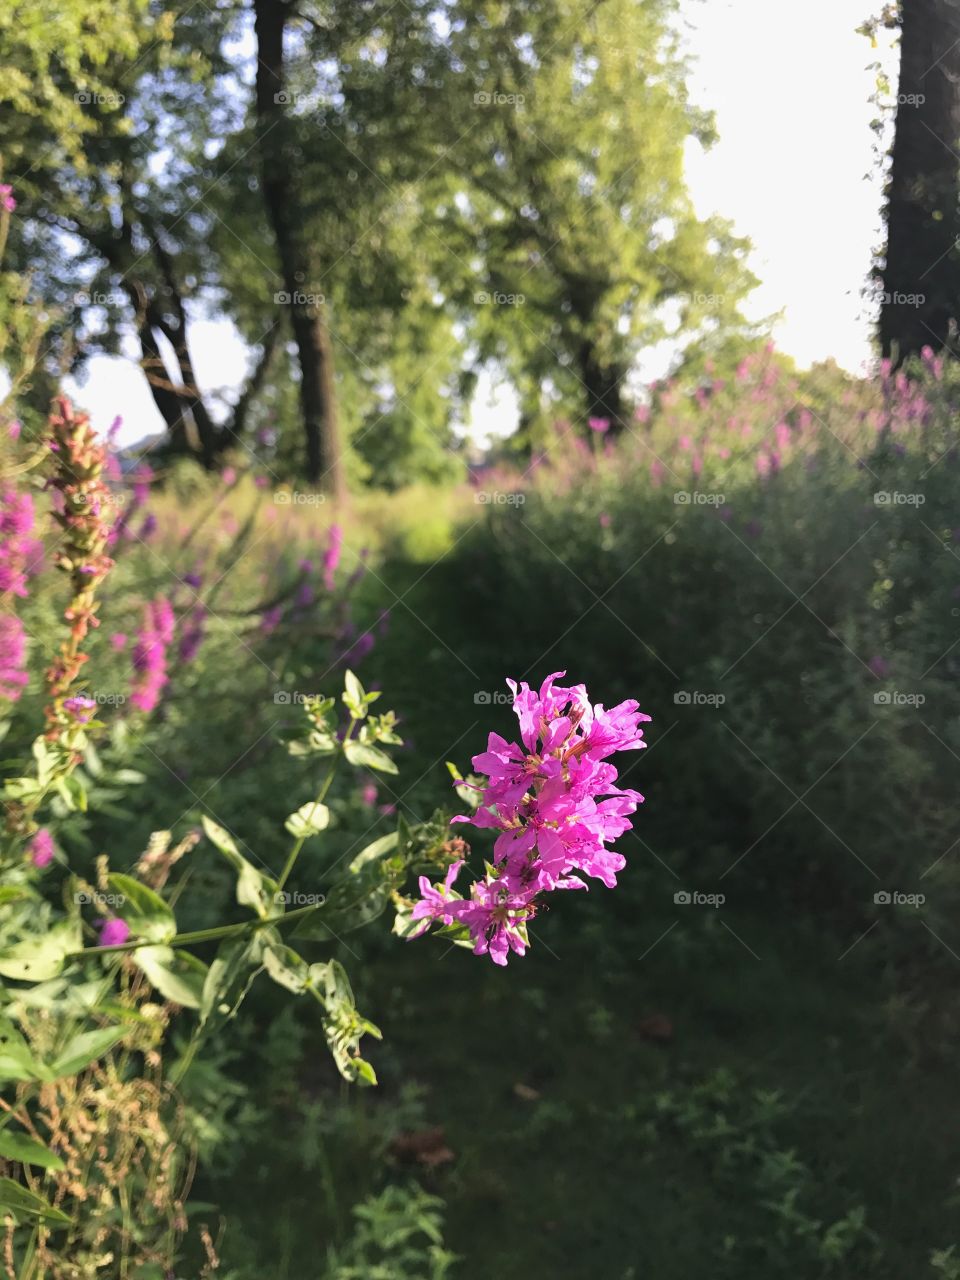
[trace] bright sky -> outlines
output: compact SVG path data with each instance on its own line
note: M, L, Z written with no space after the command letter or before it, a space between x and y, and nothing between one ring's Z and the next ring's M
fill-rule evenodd
M846 368L858 372L869 357L870 314L861 293L880 232L881 194L870 127L875 77L866 67L877 56L856 29L871 8L861 0L805 0L803 6L788 8L771 0L688 0L689 46L697 61L690 88L693 100L716 111L720 140L706 156L692 143L687 157L689 185L700 213L727 216L755 245L751 265L761 284L746 307L752 319L784 312L773 333L779 346L805 366L832 355ZM121 440L127 444L162 427L140 371L132 359L98 357L91 361L84 385L72 388L77 400L104 429L119 412L124 418ZM244 346L229 322L198 321L189 332L200 388L233 401L247 364ZM515 410L510 393L483 380L472 409L471 433L479 438L507 433L514 426ZM889 49L884 57L892 71L896 62Z

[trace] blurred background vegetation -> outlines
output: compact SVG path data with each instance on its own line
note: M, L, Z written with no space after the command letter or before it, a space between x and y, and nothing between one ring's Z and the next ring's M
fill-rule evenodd
M228 812L269 867L292 797L288 761L268 748L290 725L289 694L335 692L347 662L401 714L401 775L335 789L332 827L297 869L302 892L322 892L336 863L382 833L452 804L446 760L465 768L492 729L513 736L504 682L564 669L607 705L634 696L651 716L650 749L625 772L646 795L619 890L578 895L538 919L531 954L502 972L435 939L407 946L384 923L339 941L362 1007L385 1034L372 1054L381 1087L359 1093L339 1080L315 1017L266 990L183 1079L181 1124L200 1156L188 1217L208 1223L225 1278L638 1278L959 1277L955 1085L960 886L955 775L960 753L956 324L960 35L941 6L907 0L864 25L901 38L904 71L889 109L888 247L877 257L877 368L867 377L828 363L800 371L742 311L753 284L746 243L726 221L698 217L685 185L684 145L714 139L711 112L691 101L674 0L177 2L163 0L10 1L0 13L2 175L15 199L0 299L9 355L43 335L7 406L35 439L53 391L100 353L124 353L141 366L164 431L119 452L123 476L150 464L150 495L125 533L90 677L105 697L130 687L130 652L110 638L135 632L144 599L174 598L181 628L203 620L203 645L174 668L160 708L147 722L120 712L102 757L131 771L60 836L71 866L89 870L102 850L126 870L158 829L181 835ZM226 394L201 394L191 358L191 325L208 318L232 322L249 352L246 383ZM517 395L519 429L487 450L463 430L479 376L492 370ZM180 910L186 928L202 928L231 909L231 876L199 860ZM33 637L53 632L55 601L40 591L22 605ZM343 531L343 579L328 591L320 566L334 523ZM645 384L637 366L665 341L675 352L668 377ZM196 1276L207 1255L191 1233L179 1273ZM38 716L39 689L17 703L15 730ZM691 893L723 896L718 908L683 901Z

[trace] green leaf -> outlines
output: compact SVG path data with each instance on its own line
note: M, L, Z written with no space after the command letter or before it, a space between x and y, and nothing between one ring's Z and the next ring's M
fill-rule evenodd
M40 938L24 940L0 951L0 975L17 980L36 982L44 981L56 977L62 969L67 955L82 948L79 920L71 919L55 926Z
M330 817L330 812L327 806L317 801L312 801L303 805L286 820L285 829L297 839L305 839L313 835L318 834L328 826Z
M92 1063L102 1057L120 1040L128 1033L129 1028L118 1026L110 1026L79 1033L71 1038L67 1045L50 1066L54 1078L76 1075Z
M345 672L343 701L354 718L360 719L366 716L366 696L362 685L352 671L348 670Z
M11 1179L5 1177L0 1179L0 1218L5 1210L12 1213L17 1222L34 1218L66 1225L72 1224L72 1219L66 1214L52 1205L43 1197L33 1192Z
M21 1032L8 1018L0 1017L0 1080L34 1080L47 1078L48 1073L42 1064L36 1059Z
M42 1143L24 1134L10 1132L9 1130L0 1130L0 1157L6 1159L55 1171L63 1170L66 1166L63 1160Z
M293 949L281 942L278 936L274 935L275 939L268 939L263 954L263 967L274 982L296 994L306 991L310 975L308 966L301 956Z
M56 785L57 790L63 799L66 807L70 811L78 810L85 813L87 809L87 791L81 779L75 772L57 780Z
M355 874L367 864L395 850L399 839L398 832L394 831L380 838L364 848L350 863L348 869L351 873Z
M309 970L310 984L308 988L324 1008L323 1024L328 1045L340 1072L349 1082L376 1085L376 1076L372 1066L361 1058L359 1051L360 1040L365 1033L382 1039L378 1028L360 1015L356 1008L354 997L346 972L337 960L322 964L312 964Z
M196 957L185 951L159 945L138 948L132 952L132 960L139 967L153 987L167 1000L182 1007L199 1009L202 1003L204 988L208 975L208 967Z
M35 898L37 896L30 886L24 885L5 885L0 887L0 907L11 902L31 898Z
M8 779L4 785L4 794L7 800L24 801L42 794L43 789L34 777L19 777Z
M377 747L367 744L361 743L351 739L343 744L344 755L350 764L359 767L366 767L386 773L396 775L399 771L393 760Z
M259 933L250 938L224 941L210 966L204 986L200 1010L200 1026L222 1022L234 1016L262 965L263 940Z
M176 923L174 915L167 903L153 890L134 878L120 873L111 873L108 877L108 884L122 900L115 910L130 926L132 932L139 937L145 937L157 942L167 941L176 934Z
M209 839L230 861L237 873L237 901L242 905L252 907L262 920L278 914L277 886L274 880L259 871L240 853L233 838L217 823L203 814L202 824Z

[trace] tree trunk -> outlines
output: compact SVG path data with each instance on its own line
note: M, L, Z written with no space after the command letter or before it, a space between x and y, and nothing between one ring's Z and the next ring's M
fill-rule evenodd
M333 354L322 301L313 298L317 291L311 282L309 245L304 229L296 175L298 163L284 106L284 29L291 9L279 0L254 0L257 59L256 88L257 120L265 206L274 232L301 371L300 400L306 439L306 478L340 497L345 488L333 372Z
M887 207L888 235L879 333L884 354L900 363L926 346L957 348L957 318L960 313L960 254L958 250L960 178L960 0L902 0L900 84Z
M610 434L617 434L625 425L625 413L622 394L622 384L626 372L623 368L606 364L598 358L594 342L584 338L580 344L578 354L580 377L585 389L587 418L607 419L610 424Z

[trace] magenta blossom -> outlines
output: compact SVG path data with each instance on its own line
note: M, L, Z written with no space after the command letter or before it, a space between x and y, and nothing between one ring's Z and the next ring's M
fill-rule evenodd
M129 925L122 919L115 917L110 917L99 924L100 946L113 946L122 945L128 941L131 931Z
M34 835L28 845L32 864L39 869L45 868L53 860L55 851L52 835L47 828L40 828Z
M600 434L604 434L609 431L611 423L609 418L601 417L590 417L588 420L588 425L591 430Z
M13 702L19 699L24 687L29 683L29 677L25 669L26 663L26 634L22 621L13 614L0 614L0 698Z
M413 920L424 922L414 936L424 933L432 921L461 926L473 941L475 954L488 954L495 963L505 965L510 951L523 955L528 944L527 921L535 916L543 892L588 888L583 877L597 879L612 889L626 859L608 846L631 828L630 817L644 798L637 792L617 785L618 771L607 759L616 752L645 748L641 724L649 720L630 699L608 710L601 704L591 704L584 686L561 687L555 684L562 672L549 676L537 691L508 679L520 728L520 744L490 732L487 750L473 757L473 769L487 777L476 814L452 820L497 832L492 864L464 899L453 888L461 863L451 867L442 886L433 887L421 879L422 898L413 909Z
M334 586L336 572L341 558L343 539L343 530L339 524L335 524L330 527L328 545L323 558L323 574L325 590L331 591Z

